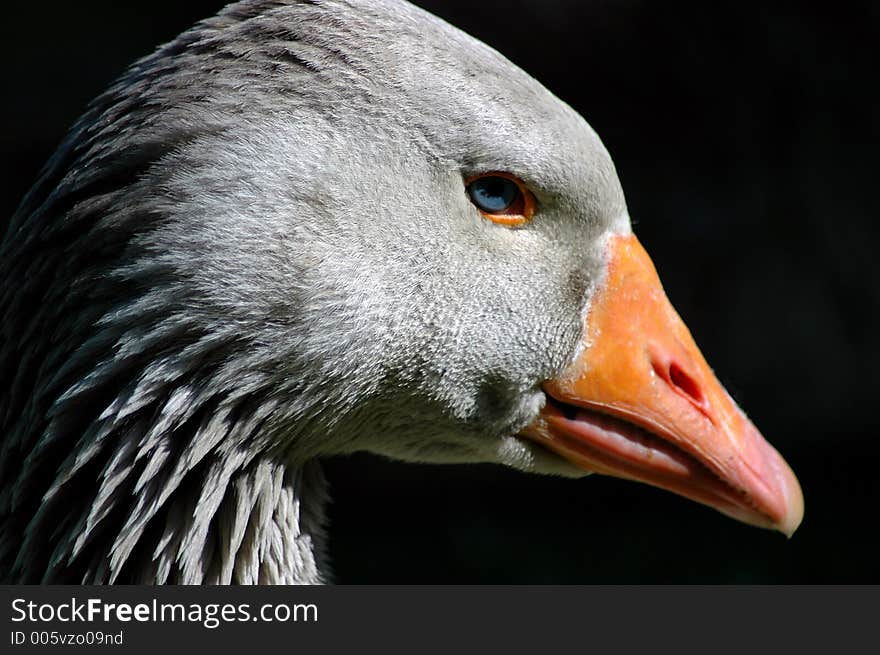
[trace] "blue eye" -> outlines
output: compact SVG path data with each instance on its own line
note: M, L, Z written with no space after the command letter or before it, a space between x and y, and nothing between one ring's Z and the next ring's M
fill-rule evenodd
M476 176L466 181L466 191L470 199L486 219L507 227L519 227L531 220L536 208L536 199L520 179L508 173L502 172L493 172Z
M496 175L488 175L476 179L467 185L467 191L472 201L481 211L491 214L501 214L507 212L522 195L519 186L511 179Z

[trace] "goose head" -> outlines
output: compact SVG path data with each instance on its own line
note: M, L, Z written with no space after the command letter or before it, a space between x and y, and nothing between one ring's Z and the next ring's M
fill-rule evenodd
M802 517L802 496L793 473L722 388L664 294L650 259L633 234L621 185L606 147L580 115L496 52L408 3L382 2L236 3L136 65L81 119L15 217L3 243L5 266L23 279L24 259L41 258L66 275L64 289L39 317L57 322L60 337L34 348L50 365L28 379L35 402L6 406L8 437L27 457L5 502L6 520L27 534L18 553L35 544L72 486L87 499L56 532L65 535L44 557L48 570L59 571L95 553L80 569L112 580L141 550L155 580L169 580L169 567L206 572L197 552L227 503L243 535L255 505L235 483L259 462L270 462L281 478L324 456L367 451L410 462L492 462L531 472L577 477L596 472L641 481L678 493L746 522L792 534ZM193 514L183 535L174 531L174 502ZM64 245L64 258L45 251L46 235ZM20 315L5 323L20 332L30 319ZM86 298L86 313L73 317L70 305ZM155 564L171 542L170 565Z

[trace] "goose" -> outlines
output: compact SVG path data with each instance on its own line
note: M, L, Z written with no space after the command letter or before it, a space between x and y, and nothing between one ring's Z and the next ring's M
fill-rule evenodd
M752 525L792 535L804 514L799 481L718 381L666 296L650 258L634 235L615 166L598 136L579 114L491 48L403 0L244 0L230 5L135 64L86 109L9 221L0 246L0 355L4 384L0 407L0 577L12 583L320 584L331 581L325 514L329 495L320 460L365 451L409 463L494 463L528 472L577 478L597 472L664 488Z

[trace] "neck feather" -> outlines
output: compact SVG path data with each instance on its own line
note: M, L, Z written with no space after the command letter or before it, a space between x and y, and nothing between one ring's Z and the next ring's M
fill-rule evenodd
M239 420L224 429L222 411L205 419L180 449L175 444L185 435L173 430L153 444L149 437L152 426L134 421L127 430L110 434L93 442L87 433L79 442L90 445L67 456L47 491L27 474L19 476L13 493L6 494L6 509L18 507L25 511L5 513L0 548L0 559L12 581L28 583L137 584L318 584L326 582L323 527L326 485L319 463L313 459L298 465L251 447L231 447ZM33 462L26 462L22 471L36 471Z

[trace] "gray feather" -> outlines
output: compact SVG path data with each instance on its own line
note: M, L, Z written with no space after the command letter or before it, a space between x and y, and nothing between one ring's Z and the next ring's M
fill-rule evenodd
M77 122L11 220L0 246L0 372L8 387L0 398L0 576L14 582L317 583L329 579L323 551L325 487L318 458L365 450L409 461L493 461L531 471L571 474L573 470L512 436L532 420L542 405L539 383L562 370L575 351L606 234L629 230L624 201L611 160L584 119L497 53L421 10L395 0L323 0L316 2L244 0L203 22L132 66ZM482 220L463 192L463 179L486 170L511 170L531 184L541 205L541 217L523 230L508 230Z

